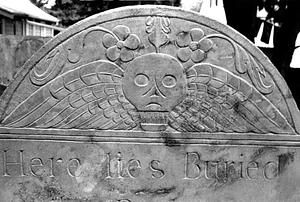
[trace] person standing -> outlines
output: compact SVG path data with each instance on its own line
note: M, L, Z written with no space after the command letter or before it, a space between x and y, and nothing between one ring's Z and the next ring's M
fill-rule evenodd
M191 10L197 12L198 12L202 15L220 22L224 24L226 24L226 18L224 9L223 4L223 0L181 0L181 7L184 9Z
M293 53L295 48L295 43L297 36L300 31L300 0L283 0L286 1L286 5L283 11L281 11L280 18L279 22L280 26L274 34L274 50L272 58L273 63L284 77L287 77L288 71L292 58ZM277 7L278 10L281 9Z
M273 55L271 59L273 63L278 70L285 79L297 103L298 107L300 107L300 86L298 81L300 74L300 70L296 68L291 68L290 66L293 55L295 48L295 44L297 36L300 31L300 0L284 0L286 5L280 16L280 26L274 34L274 46Z
M227 24L235 29L245 36L250 40L253 42L255 37L257 33L256 24L256 18L257 8L259 4L259 0L223 0L223 3L226 15L227 20Z

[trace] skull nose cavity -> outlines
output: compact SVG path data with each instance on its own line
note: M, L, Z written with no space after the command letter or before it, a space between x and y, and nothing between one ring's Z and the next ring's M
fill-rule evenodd
M165 97L162 92L158 89L156 85L154 85L151 89L149 93L150 98L161 97L165 98Z
M160 97L160 95L159 91L155 85L151 90L150 93L150 97Z
M142 94L143 97L148 96L151 98L160 98L158 97L166 98L166 96L160 91L156 85L153 85L149 90Z

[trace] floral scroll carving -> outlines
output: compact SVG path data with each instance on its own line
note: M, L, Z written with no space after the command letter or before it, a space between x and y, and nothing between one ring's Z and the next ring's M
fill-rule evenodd
M53 79L62 72L62 71L64 67L67 63L75 64L79 62L82 57L83 45L84 37L86 36L80 36L73 39L78 43L70 43L67 45L62 44L53 50L44 58L36 65L30 73L30 79L32 83L36 85L41 86L45 84Z
M203 62L206 58L208 53L214 46L213 39L216 38L229 42L232 46L234 50L234 62L237 73L242 74L247 74L253 83L253 84L260 92L264 94L268 94L272 93L274 85L272 81L268 81L265 79L266 73L262 65L258 63L256 59L248 53L245 49L228 37L222 34L211 34L205 35L204 31L200 28L194 28L187 32L183 31L177 34L176 44L179 48L177 55L178 59L183 62L192 61L194 64Z
M45 59L45 61L43 61L39 64L31 71L30 75L30 79L32 83L39 86L43 85L51 80L60 73L62 69L66 62L66 57L64 52L61 47L56 50L52 51Z

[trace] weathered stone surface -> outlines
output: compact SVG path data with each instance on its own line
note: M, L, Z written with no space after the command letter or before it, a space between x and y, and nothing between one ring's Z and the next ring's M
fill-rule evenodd
M15 75L20 69L23 65L36 51L50 39L49 37L43 37L25 36L27 37L16 36L0 35L0 85L8 86L8 85L13 79Z
M230 28L194 13L168 7L145 6L124 8L101 13L75 25L49 42L25 64L22 70L2 96L0 108L1 121L0 134L0 197L5 201L105 201L109 202L178 201L299 201L300 165L299 111L285 82L267 58L247 40Z

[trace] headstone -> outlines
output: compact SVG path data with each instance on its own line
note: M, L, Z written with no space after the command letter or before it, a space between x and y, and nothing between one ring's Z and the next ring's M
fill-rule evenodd
M271 63L252 43L229 27L194 13L171 7L139 6L111 10L89 18L73 26L50 41L24 65L22 70L1 97L0 160L0 201L103 201L108 202L195 201L300 201L300 162L299 113L292 96L285 82Z

